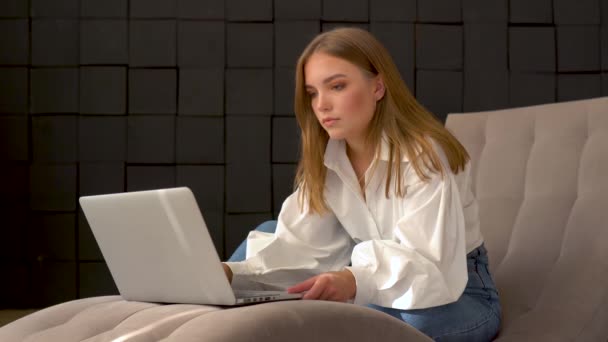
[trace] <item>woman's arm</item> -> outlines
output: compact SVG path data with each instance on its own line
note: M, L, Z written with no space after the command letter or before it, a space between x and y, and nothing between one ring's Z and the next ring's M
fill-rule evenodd
M242 262L230 262L224 263L233 274L232 281L236 288L250 287L251 282L267 285L272 288L286 288L306 279L324 272L339 270L349 264L351 251L354 243L348 234L342 227L333 213L328 213L321 215L308 213L307 206L301 212L298 201L299 192L295 192L285 200L278 219L276 232L269 242L262 243L262 247L257 250L249 250L250 246L256 246L255 234L250 234L248 241L248 259Z
M453 173L446 172L443 178L435 173L428 183L421 181L409 186L406 194L402 201L402 215L394 228L393 239L364 241L354 248L352 256L352 266L347 268L352 272L356 280L357 288L355 303L366 304L371 303L387 307L402 309L425 308L449 303L457 300L466 286L467 277L465 230L465 223L460 194Z

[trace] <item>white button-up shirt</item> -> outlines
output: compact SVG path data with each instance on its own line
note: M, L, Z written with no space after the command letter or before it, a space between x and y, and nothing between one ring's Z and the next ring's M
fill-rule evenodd
M466 254L484 242L479 229L477 202L471 191L470 165L456 175L451 172L443 151L435 145L446 171L444 177L433 172L429 181L421 181L405 156L402 160L403 178L407 187L405 197L395 196L392 183L389 198L385 196L386 171L388 166L388 147L384 142L381 147L376 168L367 169L366 176L365 199L346 153L345 142L341 140L329 140L324 160L327 171L325 196L330 212L322 215L308 213L308 205L300 210L297 191L285 200L281 209L275 235L252 231L247 240L247 260L228 263L233 272L233 287L251 288L253 283L263 284L262 288L285 288L323 272L350 269L356 280L356 304L373 304L400 309L412 309L436 306L456 301L463 292L467 282Z

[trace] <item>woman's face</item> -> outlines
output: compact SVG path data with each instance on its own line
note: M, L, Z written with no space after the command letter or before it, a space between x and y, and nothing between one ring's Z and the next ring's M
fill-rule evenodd
M376 103L384 94L384 86L379 76L371 77L355 65L345 60L320 52L311 55L304 67L304 75L306 90L311 99L311 106L320 124L328 133L331 139L344 139L348 142L361 142L365 135L376 108Z

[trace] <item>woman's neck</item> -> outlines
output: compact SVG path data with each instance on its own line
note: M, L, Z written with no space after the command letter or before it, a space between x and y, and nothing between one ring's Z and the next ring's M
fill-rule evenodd
M365 187L366 183L365 178L365 174L367 170L372 162L374 155L374 151L373 146L368 146L364 143L359 144L355 144L347 141L346 146L346 153L349 160L354 171L361 189L362 195L365 201Z

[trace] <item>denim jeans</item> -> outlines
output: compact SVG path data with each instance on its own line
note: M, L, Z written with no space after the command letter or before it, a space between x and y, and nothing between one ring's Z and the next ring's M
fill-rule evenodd
M404 310L390 308L369 304L368 307L384 312L411 325L437 341L464 341L468 342L485 341L491 341L499 331L501 311L497 290L488 268L488 257L484 244L467 254L468 282L464 292L459 299L455 302L440 306L422 309ZM246 242L244 241L236 250L228 261L241 261L245 259L246 251ZM273 233L276 227L276 221L266 221L255 229L259 231Z

